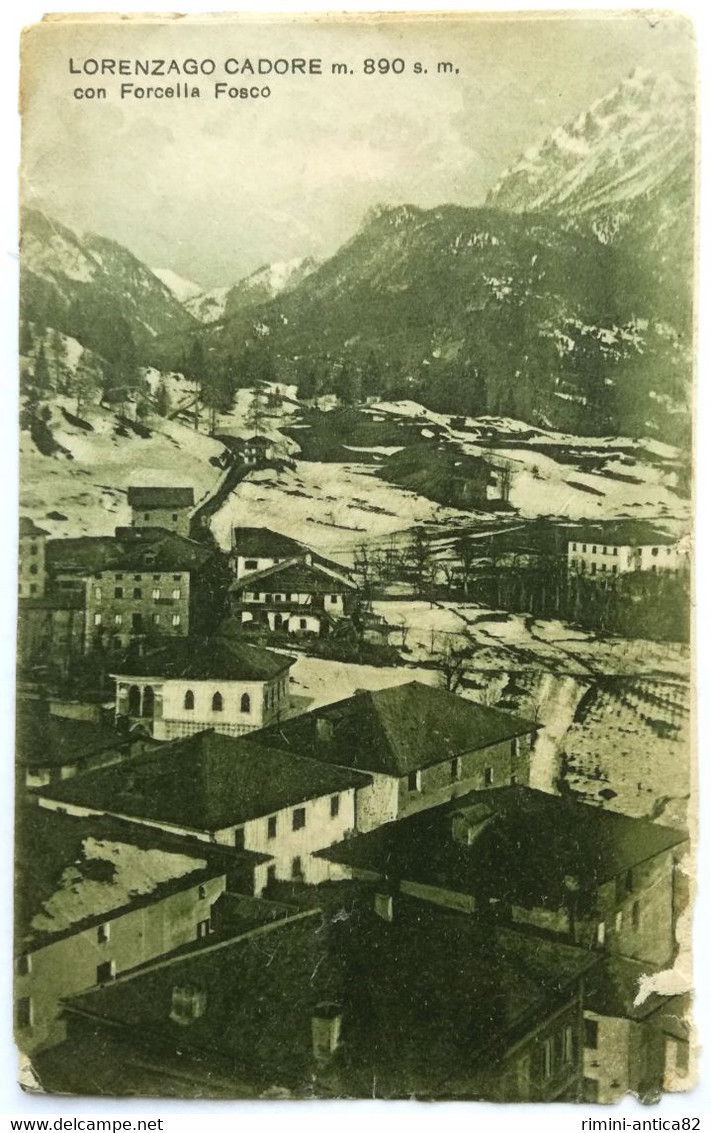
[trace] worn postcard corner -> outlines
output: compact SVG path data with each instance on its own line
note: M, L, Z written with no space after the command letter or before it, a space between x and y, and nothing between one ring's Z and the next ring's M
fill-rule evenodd
M691 1010L697 783L690 638L698 152L695 29L685 16L648 12L194 17L52 14L23 32L16 862L14 1019L23 1089L103 1097L452 1099L507 1102L649 1103L696 1084L697 1040Z

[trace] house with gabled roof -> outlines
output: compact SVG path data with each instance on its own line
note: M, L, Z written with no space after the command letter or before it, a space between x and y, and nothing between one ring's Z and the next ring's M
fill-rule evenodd
M240 579L246 574L263 571L285 560L310 555L312 561L327 567L336 572L349 576L347 568L321 555L305 544L294 538L265 527L251 527L233 526L232 531L231 556L236 577Z
M37 789L40 806L79 815L108 815L191 839L267 854L273 860L255 873L255 893L259 893L271 880L295 878L311 883L342 875L341 869L313 856L315 851L341 840L355 829L355 792L371 782L366 774L275 749L250 737L236 738L209 730L163 745L155 751L114 767L103 768L73 779Z
M176 639L157 649L149 650L127 662L111 675L116 683L116 720L127 720L131 726L139 722L148 728L156 740L171 740L210 728L222 734L237 736L265 727L285 717L289 710L289 672L295 658L222 636L199 637L194 635Z
M347 572L340 568L335 568L308 552L288 558L265 569L244 574L233 582L230 588L232 610L245 628L261 627L268 630L294 634L324 635L339 621L349 616L356 609L357 585Z
M358 792L357 829L369 830L391 820L437 804L477 788L487 788L529 781L530 752L539 726L512 714L474 702L445 691L415 681L374 691L361 691L346 699L316 709L259 733L268 745L337 766L349 767L372 776L373 786Z
M128 503L132 510L132 525L136 527L160 527L186 537L190 535L190 514L194 506L194 489L190 487L130 486L128 490Z

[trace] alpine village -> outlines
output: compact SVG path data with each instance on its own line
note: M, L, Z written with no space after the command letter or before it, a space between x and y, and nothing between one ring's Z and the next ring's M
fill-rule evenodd
M583 151L577 195L563 199L555 138L538 152L529 177L505 172L482 208L377 207L332 259L270 264L232 287L207 292L100 236L79 234L35 209L23 215L16 838L15 1032L26 1081L46 1091L107 1095L248 1098L350 1097L615 1102L630 1092L646 1103L691 1081L689 966L690 697L689 693L691 296L679 287L693 263L693 147L685 146L687 102L665 78L639 72L561 130ZM606 160L605 137L618 128L628 138L626 175Z

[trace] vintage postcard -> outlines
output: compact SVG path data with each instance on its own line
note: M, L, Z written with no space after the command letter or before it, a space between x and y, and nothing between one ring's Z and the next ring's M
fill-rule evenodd
M696 48L690 20L653 10L615 13L48 17L23 33L16 871L14 1021L25 1086L55 1094L187 1098L355 1098L614 1103L631 1094L646 1103L695 1083L691 956L696 796L690 627L697 149Z

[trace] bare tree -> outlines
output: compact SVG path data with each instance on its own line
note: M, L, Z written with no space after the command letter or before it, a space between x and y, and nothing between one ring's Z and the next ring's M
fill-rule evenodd
M442 686L449 692L456 693L462 687L469 663L474 654L474 647L467 639L461 636L455 637L449 634L444 636L436 649L432 654L432 659L436 668L440 675Z
M472 571L473 564L477 555L475 542L470 538L466 536L462 536L454 543L454 550L458 565L461 569L463 593L466 600L469 595L469 583Z
M505 462L498 466L500 495L502 503L509 503L513 479L513 473L512 464Z

